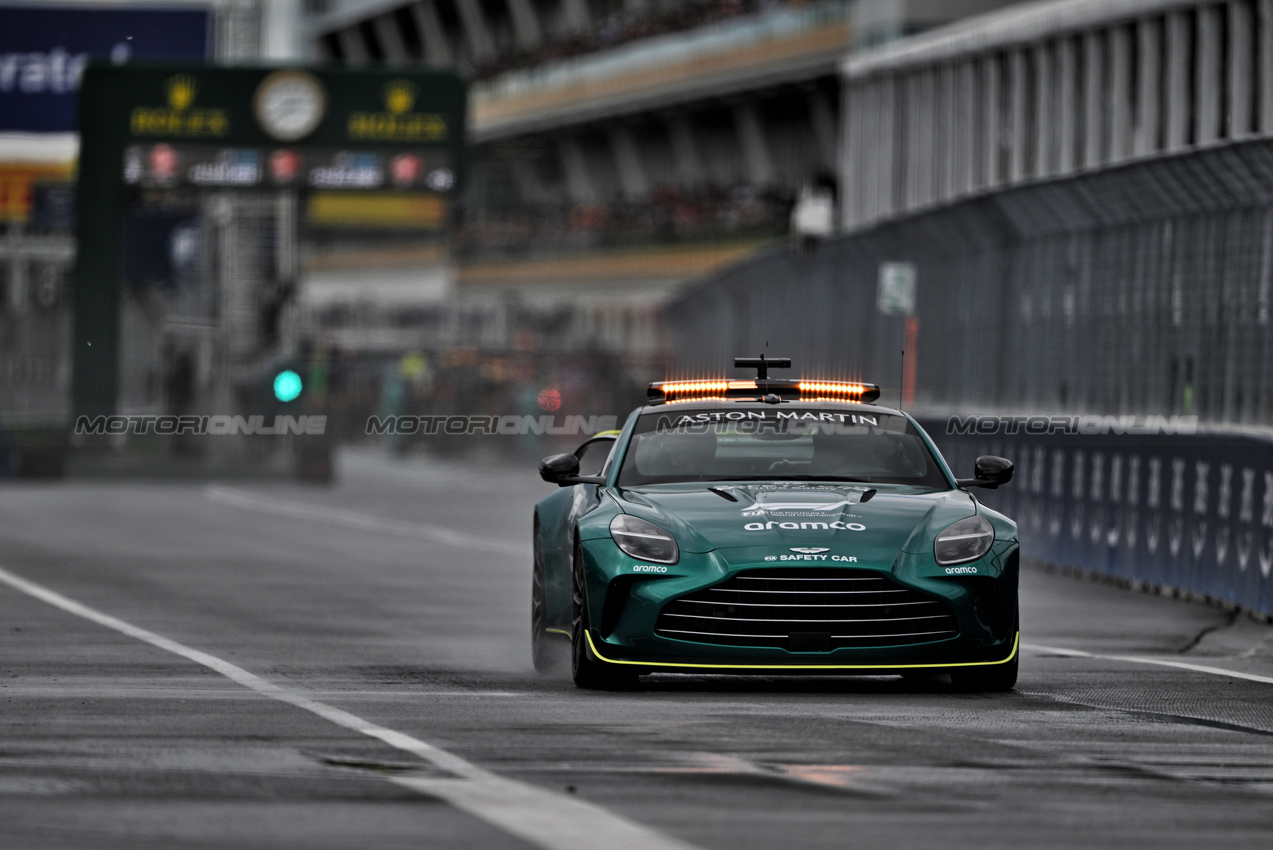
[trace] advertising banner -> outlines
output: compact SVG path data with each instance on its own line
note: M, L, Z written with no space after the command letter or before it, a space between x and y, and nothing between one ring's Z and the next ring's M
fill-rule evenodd
M75 131L76 97L82 72L90 58L107 58L118 64L137 59L204 59L209 56L211 35L210 12L206 9L106 9L72 5L44 6L0 6L0 132L62 133Z
M956 417L922 422L958 476L970 475L978 454L1006 456L1016 464L1015 480L999 490L975 490L978 499L1014 518L1019 523L1023 556L1059 566L1080 569L1126 581L1191 593L1273 616L1273 439L1254 433L1197 432L1181 426L1194 417L1151 417L1129 422L1133 417Z

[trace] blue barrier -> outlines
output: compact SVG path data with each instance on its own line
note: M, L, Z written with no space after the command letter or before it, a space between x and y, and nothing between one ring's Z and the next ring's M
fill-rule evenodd
M920 420L958 476L971 476L976 457L983 454L1005 455L1016 463L1015 481L1000 490L976 490L979 499L1019 522L1023 556L1059 566L1191 593L1273 617L1273 438L1233 433L1201 433L1196 435L1060 434L1003 434L947 433L948 420Z

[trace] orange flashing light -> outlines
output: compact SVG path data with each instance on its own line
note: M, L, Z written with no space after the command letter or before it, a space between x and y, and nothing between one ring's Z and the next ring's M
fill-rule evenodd
M666 404L673 404L706 401L725 401L729 399L724 395L712 395L695 395L682 398L666 398Z
M879 386L861 382L825 381L778 379L758 379L742 380L714 379L710 380L682 380L651 383L647 389L647 395L652 403L672 403L696 401L740 399L753 399L772 394L786 399L819 400L838 402L871 403L879 397Z
M661 386L664 393L669 397L676 395L697 394L717 392L723 392L730 388L730 382L724 381L675 381L671 382L664 382Z
M802 394L809 393L823 394L832 397L839 395L845 395L862 396L866 390L866 386L856 383L816 381L802 381L797 385Z

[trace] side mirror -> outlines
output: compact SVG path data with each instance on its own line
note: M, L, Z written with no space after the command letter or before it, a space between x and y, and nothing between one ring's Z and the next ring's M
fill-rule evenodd
M1011 481L1013 477L1015 469L1013 462L1005 458L986 455L977 458L974 469L974 479L957 479L957 484L962 487L984 487L990 489L994 489Z
M540 461L539 468L539 474L544 481L562 486L566 486L584 483L603 484L605 479L598 476L579 476L579 458L573 452L549 456Z
M577 475L579 471L579 460L573 452L549 456L539 462L539 474L544 481L551 483L559 483L563 477Z

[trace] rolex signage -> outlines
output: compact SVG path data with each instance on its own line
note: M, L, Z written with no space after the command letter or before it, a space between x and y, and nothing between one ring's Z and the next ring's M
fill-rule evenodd
M168 136L182 138L224 137L230 128L227 116L223 109L194 108L199 83L191 74L176 74L164 81L164 88L167 104L160 107L135 107L131 112L130 129L133 136Z
M217 67L194 63L118 64L90 60L81 80L78 118L81 140L76 199L78 257L75 288L73 407L77 415L114 412L118 389L119 311L124 251L118 213L125 197L161 197L170 192L189 194L205 190L295 191L310 225L339 227L360 226L438 229L448 221L449 198L462 186L467 90L459 75L444 71L310 67Z
M84 121L124 145L117 162L125 185L146 188L292 188L317 190L452 194L458 184L464 110L464 85L452 74L293 68L262 69L154 66L129 68L95 67L89 81L107 80L85 104ZM126 114L127 126L115 127L113 121Z
M215 140L233 146L274 147L435 147L449 149L458 163L466 108L464 83L457 75L442 71L358 70L323 68L232 68L197 66L115 66L94 63L85 74L90 100L81 104L81 120L127 140Z
M441 114L413 111L418 92L416 85L408 80L395 78L384 86L384 110L379 112L356 112L350 115L348 123L348 136L352 140L407 142L445 142L449 131L448 123Z

